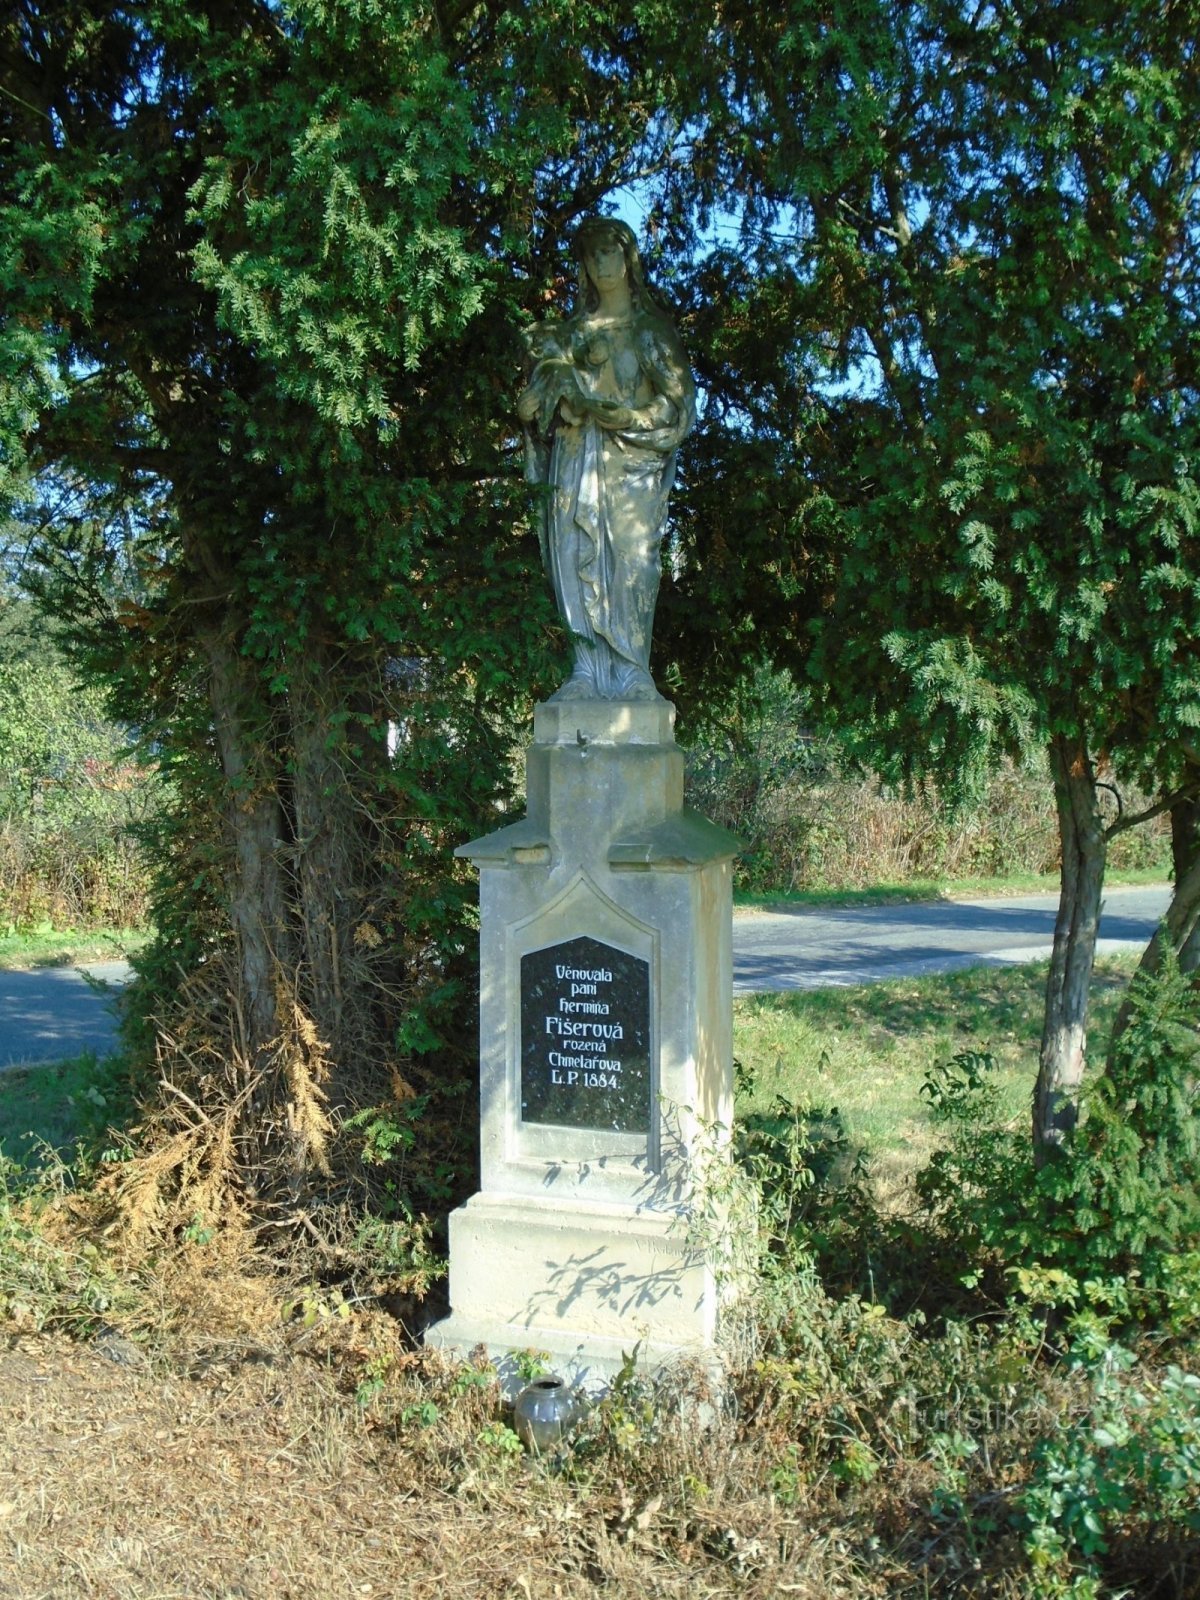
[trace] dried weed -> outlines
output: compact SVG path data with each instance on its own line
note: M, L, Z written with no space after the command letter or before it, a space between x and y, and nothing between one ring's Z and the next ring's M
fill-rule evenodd
M497 1460L478 1439L484 1424L501 1413L495 1386L461 1386L461 1370L435 1355L402 1351L379 1320L366 1318L337 1339L299 1340L284 1327L250 1345L227 1337L184 1368L128 1370L62 1338L14 1339L0 1357L0 1550L14 1593L78 1597L185 1596L283 1600L357 1593L439 1600L505 1596L567 1600L601 1590L622 1596L670 1597L882 1594L837 1541L750 1500L699 1507L682 1481L649 1498L603 1476L572 1482L521 1456ZM386 1414L346 1396L346 1377L367 1354L378 1360L392 1345ZM431 1425L410 1414L437 1395L445 1408Z

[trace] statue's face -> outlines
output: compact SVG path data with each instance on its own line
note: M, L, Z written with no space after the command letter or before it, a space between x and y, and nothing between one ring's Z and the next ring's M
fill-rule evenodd
M598 289L614 287L627 277L627 266L623 247L617 237L601 235L584 253L584 263L589 276Z

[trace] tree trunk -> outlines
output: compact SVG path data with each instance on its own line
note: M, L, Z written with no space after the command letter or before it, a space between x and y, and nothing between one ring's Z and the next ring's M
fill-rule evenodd
M1152 975L1161 970L1165 949L1169 946L1175 953L1184 972L1195 972L1200 964L1200 802L1185 799L1171 809L1174 880L1173 894L1163 921L1151 938L1139 962L1138 974ZM1113 1023L1108 1052L1108 1064L1111 1069L1117 1044L1128 1025L1132 1012L1129 1000L1124 999Z
M240 985L239 1006L249 1067L254 1069L266 1048L278 1037L280 1029L277 1000L277 973L292 966L287 891L279 854L286 830L275 775L266 768L263 733L247 714L258 686L242 683L247 666L225 635L211 632L202 638L210 670L210 694L216 742L228 790L225 813L234 864L227 907L236 941Z
M1033 1135L1035 1158L1040 1166L1068 1136L1077 1120L1077 1099L1086 1064L1086 1037L1090 980L1094 961L1107 847L1105 831L1098 805L1093 769L1085 745L1059 736L1051 742L1050 755L1061 846L1061 890L1048 981L1038 1077L1034 1096Z
M342 1100L341 1083L347 1072L358 1075L377 1049L367 953L354 943L370 886L378 872L378 847L370 814L370 795L355 792L355 779L361 776L359 753L352 748L351 719L343 714L344 698L337 698L335 686L345 678L313 643L309 659L292 671L289 698L294 756L293 792L296 872L304 956L300 996L326 1049L333 1074L332 1099Z
M1200 968L1200 841L1200 798L1193 797L1179 802L1171 809L1174 893L1167 915L1167 920L1183 972L1190 973Z

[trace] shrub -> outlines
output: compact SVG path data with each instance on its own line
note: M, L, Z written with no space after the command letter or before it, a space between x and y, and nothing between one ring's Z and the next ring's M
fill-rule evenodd
M762 670L721 722L697 730L688 749L689 803L745 839L747 847L735 866L739 886L758 893L862 888L873 884L1047 873L1057 869L1059 849L1052 784L1046 772L1004 764L993 774L984 793L972 804L956 803L929 787L903 795L855 768L831 736L811 734L806 702L787 676ZM1116 836L1108 862L1114 869L1169 868L1169 822L1161 820ZM1136 810L1139 797L1129 794L1125 804Z
M74 1247L54 1242L42 1229L41 1214L55 1197L55 1172L47 1170L27 1171L0 1153L0 1323L15 1331L35 1331L54 1326L82 1336L104 1325L105 1317L131 1298L131 1288L106 1261L95 1244L86 1241Z
M1195 992L1169 951L1158 975L1136 974L1129 989L1130 1021L1117 1039L1108 1071L1098 1074L1085 1099L1085 1113L1072 1147L1045 1169L1040 1186L1044 1198L1045 1234L1041 1255L1084 1275L1137 1273L1149 1286L1162 1283L1166 1262L1200 1248L1200 1040Z
M78 686L68 665L48 646L24 655L3 639L7 653L0 665L0 927L25 933L46 924L62 928L131 927L145 923L148 891L147 875L133 831L156 806L158 777L129 759L127 734L108 721L100 690Z
M1061 1309L1069 1326L1092 1320L1102 1334L1131 1321L1156 1324L1179 1339L1200 1329L1200 1041L1196 1029L1196 995L1170 958L1157 975L1137 974L1130 987L1130 1021L1115 1043L1110 1066L1088 1084L1076 1133L1039 1172L1034 1172L1027 1132L1000 1127L990 1056L968 1051L931 1070L924 1087L934 1122L948 1137L916 1179L925 1228L949 1243L961 1274L974 1284L990 1272L993 1285L1005 1270L1021 1297Z
M852 1150L838 1108L804 1108L778 1095L769 1111L740 1118L734 1129L734 1156L753 1185L761 1243L759 1271L766 1279L792 1274L815 1258L826 1281L849 1285L859 1276L860 1257L873 1233L876 1219L863 1159Z
M1170 1365L1161 1376L1133 1373L1133 1357L1119 1347L1109 1347L1098 1366L1091 1403L1083 1417L1039 1442L1034 1453L1032 1474L1017 1500L1017 1514L1033 1569L1037 1596L1098 1596L1105 1563L1118 1539L1164 1548L1200 1535L1200 1378Z

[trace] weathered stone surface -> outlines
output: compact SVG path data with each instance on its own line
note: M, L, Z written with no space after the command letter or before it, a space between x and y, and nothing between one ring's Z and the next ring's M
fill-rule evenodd
M732 1115L731 862L739 841L682 807L682 757L673 742L671 707L593 700L539 706L527 762L528 818L462 848L481 872L481 1192L451 1217L451 1316L430 1333L431 1340L465 1351L485 1342L496 1359L529 1345L558 1352L595 1376L617 1370L621 1351L640 1341L650 1363L713 1351L722 1292L712 1254L694 1243L698 1169L727 1135Z
M662 699L646 703L627 703L604 701L547 702L536 706L534 716L534 740L537 745L562 745L583 747L587 745L628 745L670 746L674 744L675 707Z
M678 445L696 423L695 389L687 360L670 317L645 284L637 243L629 226L615 219L591 218L582 223L575 242L580 287L576 309L565 321L536 323L525 332L531 381L516 405L526 433L526 477L547 489L539 531L543 558L574 653L573 671L552 701L574 705L596 699L661 704L648 669L652 626L661 573L661 546Z

